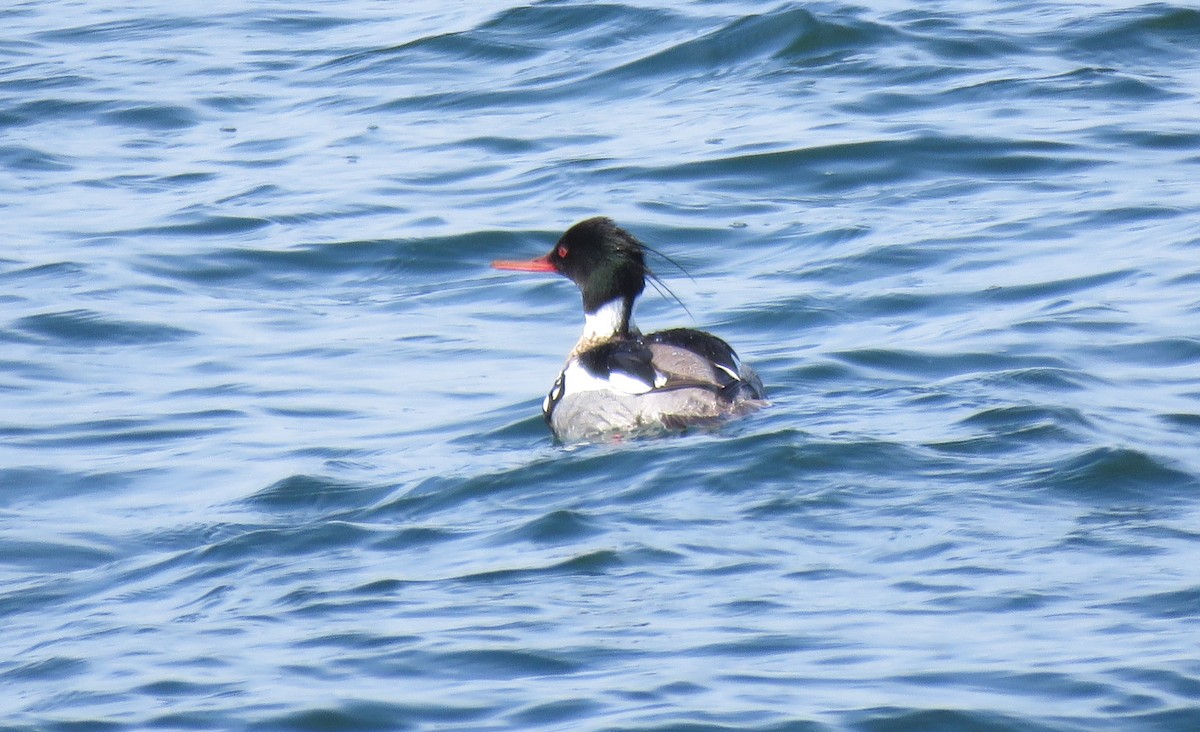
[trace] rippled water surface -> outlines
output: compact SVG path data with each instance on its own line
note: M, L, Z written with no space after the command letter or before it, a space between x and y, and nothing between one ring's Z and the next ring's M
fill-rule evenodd
M1200 730L1200 12L1190 3L656 3L510 2L174 3L17 2L0 10L0 500L0 727L11 729L865 730ZM690 311L650 293L638 311L643 327L698 326L726 338L762 374L774 406L714 432L585 447L555 446L537 410L582 322L570 283L490 271L491 259L538 256L573 221L607 214L683 266L657 268Z

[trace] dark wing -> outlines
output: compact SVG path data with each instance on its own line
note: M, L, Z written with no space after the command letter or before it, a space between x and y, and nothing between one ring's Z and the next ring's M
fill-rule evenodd
M753 370L742 363L734 351L724 340L705 332L693 329L683 328L656 332L645 337L645 341L691 352L712 366L712 380L733 399L735 394L745 398L763 399L763 390L761 382Z
M732 348L723 340L706 332L687 328L681 328L656 332L644 337L647 342L672 346L692 352L720 367L736 374L740 367L740 362Z
M586 373L586 379L603 382L615 392L634 395L652 391L665 381L665 376L658 371L653 362L653 354L647 345L637 338L610 341L590 349L578 355L575 360ZM569 364L567 368L561 372L543 403L543 415L549 423L554 409L566 394L568 370L576 368Z
M653 363L653 353L641 340L623 339L608 342L588 350L578 356L580 363L595 377L612 381L614 377L621 379L632 379L637 384L643 384L646 390L653 389L661 379Z
M544 417L549 421L555 408L569 390L580 390L577 379L593 382L604 382L601 388L632 396L695 389L707 391L723 403L730 404L763 398L762 384L753 370L742 364L731 347L719 338L695 329L672 329L637 338L613 340L594 347L578 355L559 376L543 404ZM576 373L579 367L584 373Z

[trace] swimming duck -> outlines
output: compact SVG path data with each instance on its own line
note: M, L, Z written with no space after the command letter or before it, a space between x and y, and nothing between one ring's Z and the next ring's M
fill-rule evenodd
M706 332L681 327L642 335L632 318L634 304L651 274L645 263L645 246L609 218L595 217L574 224L559 239L548 254L528 261L494 261L495 269L562 274L576 284L581 293L584 315L583 332L542 404L543 415L557 440L568 442L686 428L693 425L709 424L754 411L766 404L762 382L725 341Z

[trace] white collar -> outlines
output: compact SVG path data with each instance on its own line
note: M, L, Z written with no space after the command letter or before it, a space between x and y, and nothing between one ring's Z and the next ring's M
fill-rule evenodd
M575 355L593 346L610 340L620 333L622 326L625 322L625 311L626 303L623 297L608 302L601 306L593 313L585 313L585 320L583 332L571 355ZM628 331L634 335L638 332L634 324L631 313L627 323Z

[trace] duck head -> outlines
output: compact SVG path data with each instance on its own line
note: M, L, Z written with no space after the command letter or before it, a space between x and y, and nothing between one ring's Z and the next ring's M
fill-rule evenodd
M562 235L548 254L528 261L496 261L491 265L496 269L560 274L574 282L581 292L586 322L585 339L589 334L595 338L626 336L636 331L631 320L634 300L644 291L647 273L643 245L631 234L618 226L610 218L594 217L575 224Z

